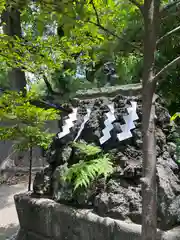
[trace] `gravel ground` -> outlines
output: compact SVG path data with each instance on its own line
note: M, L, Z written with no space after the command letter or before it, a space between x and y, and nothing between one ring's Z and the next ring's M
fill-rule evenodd
M19 228L19 224L17 215L14 203L14 195L23 192L27 191L27 179L26 177L22 179L22 178L15 181L8 181L9 185L6 183L0 184L0 240L15 239L15 236Z

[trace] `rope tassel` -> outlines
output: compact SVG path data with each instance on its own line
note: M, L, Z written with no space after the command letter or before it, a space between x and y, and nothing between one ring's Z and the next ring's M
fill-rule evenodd
M133 106L128 108L127 107L128 115L123 117L125 122L125 124L121 125L121 128L122 132L118 134L117 135L119 141L122 141L131 137L132 137L132 135L131 130L135 128L134 121L139 119L137 114L136 111L137 106L137 102L131 102L131 106Z
M103 132L103 136L100 139L100 143L101 145L105 143L105 142L111 138L110 132L113 128L114 127L112 123L116 120L115 116L114 115L114 104L109 104L108 106L110 110L107 114L106 112L107 119L104 121L105 127L102 131Z
M62 132L58 133L58 138L60 139L64 137L65 136L70 133L70 129L74 126L74 121L78 120L77 119L77 108L73 108L73 112L68 115L68 119L65 120L65 123L62 127Z

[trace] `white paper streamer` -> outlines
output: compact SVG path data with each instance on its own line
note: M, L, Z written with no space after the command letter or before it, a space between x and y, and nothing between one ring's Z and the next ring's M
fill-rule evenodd
M131 102L132 107L127 108L128 114L128 115L123 117L125 121L125 124L123 125L121 125L122 132L118 134L117 135L117 136L120 142L121 141L122 141L131 137L132 137L132 134L130 130L134 129L135 127L134 122L132 121L138 120L138 116L136 112L137 104L137 102Z
M59 139L65 136L70 133L70 127L71 129L74 125L74 121L78 120L77 119L77 108L73 108L73 112L68 115L68 119L64 121L66 122L65 123L62 127L62 132L58 133L58 137Z
M90 108L87 108L87 113L84 117L84 120L80 127L79 131L78 131L77 135L74 140L75 141L78 139L81 134L82 130L83 130L86 123L89 119L90 118L91 110Z
M113 128L113 126L112 122L116 120L115 116L114 115L114 104L112 103L113 104L109 104L108 106L110 110L107 114L106 112L107 119L104 121L105 127L102 131L103 132L103 136L99 139L100 141L101 146L104 143L109 139L111 138L110 132Z

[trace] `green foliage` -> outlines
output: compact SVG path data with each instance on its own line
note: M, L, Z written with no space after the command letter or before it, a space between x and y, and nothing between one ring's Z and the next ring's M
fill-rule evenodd
M109 1L103 0L83 1L85 0L73 1L64 0L60 1L47 0L37 1L31 1L25 0L20 9L22 26L24 34L23 38L8 36L4 34L0 33L0 53L1 69L6 71L12 68L17 67L33 73L40 74L45 71L51 76L51 83L54 89L61 90L65 96L73 96L73 93L80 88L91 88L94 84L89 84L76 76L76 71L79 66L83 69L90 75L96 86L101 86L107 83L110 79L103 72L103 63L112 62L118 76L114 80L113 84L120 84L138 82L141 77L142 67L143 45L143 19L137 7L129 1L125 0L117 1L113 0ZM176 66L165 78L159 86L158 90L168 101L172 112L180 107L179 80L179 70ZM175 34L157 46L156 65L157 71L175 57L179 51L179 35ZM173 28L179 26L179 16L175 8L169 10L170 14L162 19L160 31L161 36ZM46 87L40 83L37 87L44 95L49 94ZM2 0L0 4L0 13L5 7L6 1ZM16 0L12 3L19 8L21 0ZM59 36L57 27L61 27L63 34ZM69 64L68 69L64 70L64 62ZM161 5L167 4L169 0L163 0ZM144 3L141 0L137 3ZM50 33L46 30L50 28Z
M179 65L176 65L169 70L171 71L167 71L165 75L162 75L160 83L158 88L158 92L165 98L169 107L169 110L172 115L175 111L180 111L180 83L179 78L180 72ZM158 44L158 51L157 55L156 66L157 70L158 70L164 67L164 66L175 58L176 58L179 53L180 48L179 47L180 36L178 30L177 32L166 38ZM166 33L179 26L180 18L180 17L176 8L172 8L169 12L168 16L164 18L162 22L161 21L160 36L162 36L166 34Z
M1 0L0 3L0 16L1 14L5 8L6 0Z
M177 161L176 159L177 163L179 163L180 165L180 139L179 137L176 141L176 151Z
M0 71L0 88L7 89L9 89L10 88L10 84L8 80L7 71Z
M30 102L37 99L38 95L33 92L29 92L24 97L22 93L12 92L8 92L3 94L0 99L0 119L3 124L0 128L0 140L15 140L15 144L14 146L16 150L27 150L35 146L39 146L45 149L47 149L52 140L53 134L49 133L48 130L45 130L45 125L46 121L54 120L59 118L59 112L53 109L46 110L42 108L36 107Z
M176 120L177 117L180 117L180 113L178 112L176 113L172 116L170 120L172 121Z
M179 126L175 125L173 126L174 128L175 133L176 131L175 139L174 139L176 143L176 154L177 160L176 158L177 163L180 163L180 137ZM170 119L171 122L173 122L178 118L180 118L180 113L178 112L174 114Z
M142 67L142 57L139 56L141 55L129 54L128 56L122 57L117 56L116 59L116 67L119 78L120 79L119 82L120 83L128 84L129 83L139 82L140 80L141 75L140 74Z
M102 152L101 148L96 146L91 145L87 145L80 142L73 142L73 144L72 145L79 150L81 154L85 154L87 156L93 156Z
M81 64L86 67L89 63L95 63L106 56L111 57L117 52L114 48L114 42L116 38L110 31L114 32L114 35L121 35L129 23L132 22L132 16L136 16L138 12L135 6L124 1L106 1L102 0L84 1L68 1L64 0L55 2L51 0L49 1L39 1L31 3L30 1L25 1L23 4L23 10L21 7L21 18L24 34L24 38L20 39L17 37L8 36L4 34L0 34L1 44L0 42L1 51L0 56L1 62L6 63L0 67L6 68L18 67L30 72L41 72L46 68L51 74L55 70L61 70L63 67L63 62L65 61L77 64L75 55L78 55L78 64ZM56 31L57 26L61 26L64 33L61 37L54 33L45 35L46 30L50 25L55 33ZM19 1L13 1L13 4L19 6ZM105 28L109 29L109 31L103 30Z
M70 98L73 98L74 95L77 90L82 89L87 87L87 82L85 79L81 79L77 77L75 71L76 71L75 67L71 65L73 64L69 64L69 66L68 70L56 70L52 75L50 81L52 87L55 91L60 93L61 95L61 100L66 100ZM92 84L91 85L92 87Z
M74 146L82 153L86 156L84 160L80 160L78 163L72 165L66 172L63 177L64 180L73 184L74 188L74 190L76 190L81 187L83 187L88 188L91 183L99 177L103 175L106 179L113 171L113 164L108 154L104 155L99 147L83 144L85 143L73 143ZM90 155L92 159L86 158Z
M32 83L29 83L29 84L31 91L32 91L38 94L40 99L41 99L46 96L47 96L47 90L46 85L43 79L41 78L39 79L37 79L36 82Z

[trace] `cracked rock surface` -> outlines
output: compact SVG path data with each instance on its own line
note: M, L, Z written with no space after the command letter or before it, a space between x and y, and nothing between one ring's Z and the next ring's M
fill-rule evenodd
M141 129L142 109L141 97L125 97L120 95L111 100L106 98L91 100L85 100L78 103L78 118L70 133L62 139L55 138L54 141L47 154L47 160L49 164L48 170L36 176L34 184L34 189L35 193L47 194L54 197L55 201L61 201L91 208L100 215L122 220L129 221L140 224L141 222L141 213L142 209L141 202L141 188L140 179L142 176L142 137ZM161 99L157 99L156 106L156 140L157 162L158 216L158 224L161 229L169 229L176 225L180 222L180 187L179 168L176 157L176 141L177 133L170 122L170 117L167 109ZM106 183L102 179L96 182L96 186L80 194L74 199L72 195L72 190L71 186L59 183L59 177L67 166L79 162L78 155L68 144L74 139L86 113L86 109L89 105L93 106L92 112L89 120L86 124L84 129L79 139L89 144L94 144L99 146L99 139L102 135L102 131L106 117L105 113L109 111L107 106L110 102L114 102L116 121L113 123L114 127L111 133L111 138L102 147L103 151L112 154L114 161L114 171ZM137 113L140 120L134 121L136 128L132 131L132 138L119 142L117 139L117 133L121 132L120 124L124 124L123 115L127 114L127 107L130 106L130 101L137 101ZM36 181L38 177L41 178L40 184Z

